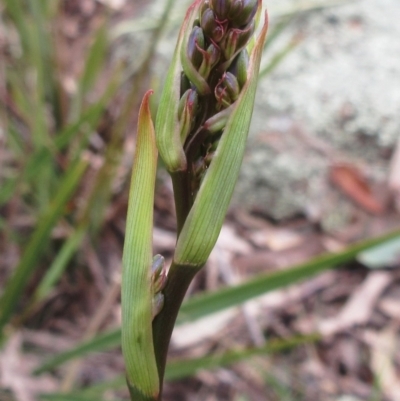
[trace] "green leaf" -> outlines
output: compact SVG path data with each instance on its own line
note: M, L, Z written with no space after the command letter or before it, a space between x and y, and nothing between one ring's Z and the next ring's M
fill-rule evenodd
M279 64L297 47L300 42L298 39L294 38L276 54L272 58L267 65L263 67L260 71L259 77L260 79L272 73Z
M42 400L49 401L99 401L99 398L91 397L93 398L84 395L72 393L64 394L59 393L55 393L53 394L42 394L38 397ZM114 401L118 401L115 398Z
M318 333L313 335L305 336L299 336L281 340L272 340L262 347L257 347L233 351L229 351L210 356L184 360L171 361L167 364L166 375L166 380L174 380L186 377L191 376L201 369L213 369L232 364L249 358L255 356L259 356L263 354L278 353L308 343L313 343L320 340L321 336Z
M252 115L257 84L260 60L268 26L267 17L264 26L258 38L251 55L248 70L248 78L235 105L231 115L228 120L215 154L203 180L196 198L179 236L174 257L174 261L177 265L192 266L197 269L204 265L215 244L220 232L231 198L238 176L246 145L247 137Z
M93 129L99 121L104 112L105 107L108 101L110 101L111 97L115 92L117 85L114 83L113 87L109 87L101 98L97 102L90 106L79 116L77 120L60 130L55 138L54 143L57 150L61 150L68 146L75 137L84 129L86 136L92 133Z
M41 394L39 397L40 399L50 401L81 401L99 401L104 392L112 390L117 390L126 388L126 379L124 375L119 375L109 380L96 383L88 387L68 393L51 393ZM113 401L118 401L118 399L113 398Z
M89 91L92 87L101 69L104 65L104 61L106 56L107 46L107 28L104 23L98 30L95 35L94 41L90 49L86 60L85 67L80 82L80 92L82 96Z
M71 258L79 247L85 234L86 227L85 225L71 234L67 241L65 242L43 277L40 282L35 291L34 298L35 302L42 300L48 295L60 278Z
M84 64L84 68L79 83L79 89L75 97L72 101L70 117L74 118L81 113L81 109L85 97L92 88L105 64L108 46L107 33L107 27L104 22L97 31L94 36L93 44L91 46Z
M33 371L33 375L38 375L46 371L48 371L70 360L82 357L90 353L103 351L121 346L121 330L117 329L109 332L99 334L94 338L88 341L83 342L73 349L66 351L55 356L48 360Z
M256 356L260 356L266 354L275 354L286 351L305 344L315 343L322 338L318 333L306 336L296 336L285 339L272 340L263 346L228 351L215 355L197 358L172 360L167 363L165 378L170 381L181 379L196 374L199 370L212 369L230 365ZM64 397L70 396L70 401L88 401L101 396L102 393L108 390L115 390L126 387L126 382L124 376L118 376L107 382L103 382L70 394L44 394L40 396L41 399L51 401L63 401L68 399Z
M253 279L236 286L219 290L213 293L206 293L191 298L182 305L177 321L177 325L194 320L236 305L266 293L295 283L354 259L360 252L386 242L391 239L400 238L400 231L395 231L379 237L367 240L352 246L339 253L321 255L309 261L282 271L258 275ZM35 370L34 374L39 374L54 368L71 359L82 356L91 352L98 352L113 348L120 344L120 330L115 330L98 336L90 341L81 344L77 347L64 353L60 354L46 362Z
M126 365L127 380L131 391L145 395L145 399L157 399L159 390L159 377L154 353L152 327L152 300L153 296L151 280L153 212L154 196L157 161L157 153L154 130L149 104L149 97L152 91L148 91L143 100L139 113L138 126L137 145L131 180L125 239L123 254L123 263L121 297L122 317L122 349Z
M384 242L392 238L400 237L400 232L396 231L377 238L368 240L352 246L342 252L335 254L325 254L286 270L265 274L261 274L242 284L232 287L228 287L212 293L207 293L190 298L187 302L183 304L177 319L177 325L198 319L205 316L239 304L270 291L278 289L308 278L328 269L332 268L355 258L362 251Z

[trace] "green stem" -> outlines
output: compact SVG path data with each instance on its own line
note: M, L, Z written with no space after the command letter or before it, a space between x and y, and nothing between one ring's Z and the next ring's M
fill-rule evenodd
M190 179L189 175L187 171L178 171L171 174L172 179L176 213L177 223L177 236L179 236L192 205L192 196L190 192L191 185L190 184Z
M160 390L159 401L161 401L163 381L169 345L176 319L181 305L187 290L198 269L191 266L177 265L173 262L168 274L168 282L166 287L163 292L164 294L164 306L160 314L156 316L153 322L153 335L154 347L160 382Z

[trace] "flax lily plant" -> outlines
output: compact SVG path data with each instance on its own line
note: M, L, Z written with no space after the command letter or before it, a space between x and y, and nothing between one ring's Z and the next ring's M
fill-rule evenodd
M122 348L126 364L126 377L132 400L160 401L169 342L179 309L188 287L194 276L205 264L215 244L225 217L243 158L255 97L261 55L267 31L267 14L257 39L254 34L262 12L261 0L196 0L189 8L183 22L158 109L154 127L149 108L150 91L146 93L139 113L137 147L132 173L123 260L122 295ZM152 256L153 202L158 152L172 177L177 220L177 242L172 263L167 273L162 255Z

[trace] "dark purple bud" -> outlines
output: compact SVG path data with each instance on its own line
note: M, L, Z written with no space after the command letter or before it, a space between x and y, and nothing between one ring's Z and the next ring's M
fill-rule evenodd
M216 86L215 91L215 95L217 102L217 109L223 109L229 107L238 98L240 93L240 89L239 84L235 76L232 73L228 72L223 75L221 79Z
M230 16L231 21L234 26L241 27L247 25L254 17L257 11L258 7L258 0L240 0L233 3L238 3L238 2L242 3L240 11L234 16ZM233 6L230 7L233 8ZM233 15L233 10L232 13Z
M198 95L195 89L188 89L181 98L179 102L178 111L178 118L181 119L185 110L185 109L192 110L196 108L198 100Z
M184 94L180 100L178 110L178 116L180 124L180 134L181 142L184 143L189 133L196 115L196 113L198 102L198 94L196 90L192 89L188 89Z
M210 8L209 0L204 0L202 6L201 4L200 12L200 16L202 16L205 11Z
M254 18L248 25L242 29L240 35L239 33L237 50L244 48L248 43L250 39L253 35L255 31L255 26L256 24Z
M217 16L217 17L220 21L224 21L228 16L230 5L230 0L210 0L210 6Z
M227 93L232 100L232 103L237 100L238 96L239 96L240 90L239 84L236 77L231 73L227 71L222 78L222 85L224 85Z
M232 0L231 3L228 17L230 21L234 20L233 21L239 16L243 9L243 0Z
M200 49L204 49L204 36L203 31L200 27L194 26L189 37L187 48L187 55L189 59L195 67L197 69L200 65L202 61L202 54Z
M249 40L253 34L255 30L255 22L253 19L250 24L243 29L236 28L232 28L228 31L226 36L221 44L221 48L223 52L226 59L229 60L237 54L242 48L246 46Z
M217 20L214 13L211 9L207 9L202 15L201 22L201 27L203 30L205 35L213 41L217 43L222 39L225 33L226 29L226 23L224 24Z

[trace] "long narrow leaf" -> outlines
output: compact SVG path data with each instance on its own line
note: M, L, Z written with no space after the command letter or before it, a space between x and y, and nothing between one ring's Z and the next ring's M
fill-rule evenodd
M122 323L122 349L126 367L127 380L130 391L136 393L138 400L149 400L158 399L159 385L159 380L154 351L152 327L152 301L153 295L151 278L152 248L153 210L157 163L158 154L155 141L155 134L149 104L149 97L153 91L148 91L145 95L139 112L136 151L132 172L123 256L121 295Z
M297 336L286 339L271 340L265 345L261 347L255 347L244 349L227 351L217 355L203 357L183 360L182 359L170 361L167 365L165 379L171 381L176 380L191 376L200 370L213 369L233 364L250 358L256 356L260 356L266 354L274 354L289 350L305 344L314 343L321 339L321 335L316 334L305 336ZM88 401L101 396L104 391L111 390L117 390L126 386L126 381L125 377L121 375L116 377L109 381L100 383L71 394L60 394L58 393L41 395L40 399L51 401L77 400ZM68 396L72 398L63 398Z
M348 248L343 252L335 254L325 254L287 270L264 274L259 275L248 281L238 286L225 288L213 293L208 293L191 298L188 302L182 305L178 318L177 323L181 323L192 321L226 308L234 306L270 291L278 289L308 278L328 269L333 268L355 258L359 252L387 241L388 239L400 236L400 231L396 231L375 239L371 239Z
M314 335L293 337L293 338L278 340L270 340L265 346L233 351L225 352L219 355L215 355L197 358L193 359L172 361L167 364L166 375L166 380L174 380L186 377L191 376L201 369L212 369L232 364L249 358L255 356L259 356L263 354L276 353L288 350L307 343L313 343L321 339L321 335L315 334Z
M121 342L121 330L115 330L109 332L103 333L97 336L89 341L84 342L73 349L59 354L45 362L33 371L33 374L38 375L44 372L52 369L70 360L81 357L85 355L90 353L103 351L114 348L120 346Z
M214 293L207 293L192 298L183 304L176 324L182 324L208 315L236 305L266 293L295 283L354 259L360 252L383 243L392 238L400 237L400 231L397 230L377 238L370 239L354 245L339 253L333 254L326 254L286 270L272 273L262 274L247 282L236 286L220 290ZM69 360L93 352L98 352L113 348L120 344L120 330L116 330L98 336L89 342L82 343L78 347L52 358L36 369L34 373L39 374L56 367Z
M96 397L88 397L84 395L71 393L65 394L59 393L56 393L52 394L41 394L40 397L41 400L52 401L99 401L102 400ZM114 399L114 401L119 401L116 399Z
M60 278L66 267L71 258L79 247L84 236L85 232L86 226L84 226L72 233L68 240L64 244L44 276L35 290L34 299L35 302L39 301L45 298L56 284Z
M268 64L261 69L259 75L259 79L261 79L266 76L270 74L296 47L300 42L300 41L296 39L293 39L276 54L272 58L268 63Z

